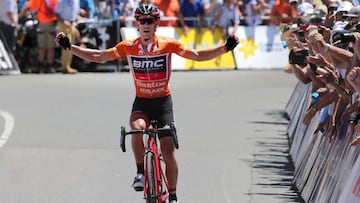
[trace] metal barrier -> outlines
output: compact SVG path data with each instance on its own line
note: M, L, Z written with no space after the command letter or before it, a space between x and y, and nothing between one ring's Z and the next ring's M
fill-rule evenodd
M0 31L0 75L6 75L21 74L20 70L16 61L13 55L7 51L9 49L6 49L6 44L2 41L4 40L4 36L1 30Z
M311 93L311 84L305 85L299 82L295 88L293 93L286 107L286 111L290 119L288 128L288 132L290 143L290 152L295 166L294 183L305 202L350 203L360 202L360 145L351 147L349 145L350 141L358 134L352 133L348 130L348 123L344 122L341 126L338 134L333 142L329 142L329 135L326 131L318 133L314 135L313 133L318 123L318 116L313 118L311 123L307 126L302 123L303 117L310 103Z

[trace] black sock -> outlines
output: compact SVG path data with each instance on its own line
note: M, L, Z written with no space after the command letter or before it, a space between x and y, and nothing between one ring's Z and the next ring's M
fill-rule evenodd
M169 190L169 201L176 200L177 201L176 189L174 190Z
M137 164L137 174L141 174L144 175L144 164L143 163L141 164Z

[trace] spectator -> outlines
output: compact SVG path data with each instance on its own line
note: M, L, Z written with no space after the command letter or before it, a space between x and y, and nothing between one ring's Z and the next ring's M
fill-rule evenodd
M291 10L291 16L293 19L297 17L297 12L298 0L289 0L289 2Z
M134 22L129 20L128 18L133 16L134 9L136 4L134 0L114 0L112 5L113 12L116 12L117 17L119 22L120 22L120 27L125 27L125 26L129 27L134 26Z
M307 18L311 16L314 12L314 8L313 5L307 2L303 2L305 3L298 4L297 9L297 14L298 18L299 16L303 18Z
M309 57L309 62L315 64L321 65L325 71L318 76L326 85L327 89L326 93L327 97L323 96L318 103L315 103L306 113L304 117L304 123L308 124L317 111L321 109L321 114L319 115L325 114L325 118L321 124L322 125L328 123L329 132L331 140L335 137L341 124L340 117L350 100L348 95L350 91L349 86L341 81L344 81L346 71L348 67L350 67L353 54L347 50L348 46L348 42L344 42L339 40L341 34L345 31L338 28L342 25L338 27L334 27L334 31L331 38L332 45L326 43L321 34L316 32L312 35L309 34L309 42L315 53L318 53L317 57ZM323 126L317 128L319 129Z
M352 7L347 14L344 14L345 19L348 23L348 25L346 26L348 30L360 30L355 27L358 25L360 14L360 7L358 6L354 7Z
M346 77L346 80L352 87L357 94L357 98L355 108L356 112L359 114L360 101L359 97L360 93L360 46L360 33L354 31L353 35L355 40L353 48L354 48L354 56L352 62L352 67L348 73ZM360 136L356 136L351 143L350 146L355 146L360 144ZM355 131L359 133L360 133L360 124L358 121L355 127Z
M326 14L325 19L324 26L330 28L332 27L333 23L335 20L336 12L338 8L338 5L336 1L330 1L327 5L327 16Z
M161 11L165 17L177 18L179 14L179 4L178 0L155 0L154 3ZM165 26L176 27L177 25L177 21L176 19L172 19L170 20L166 19L164 20L160 20L160 26Z
M292 8L290 7L289 0L276 0L272 8L271 13L271 17L268 24L279 25L282 23L288 24L295 18L296 14Z
M56 44L53 39L56 34L56 30L57 18L55 12L56 7L58 0L29 0L27 4L19 14L19 18L25 16L28 11L36 12L36 17L38 21L37 36L38 51L37 64L37 72L41 73L45 72L46 73L55 73L56 71L54 66L54 62L55 48Z
M183 29L185 35L187 35L189 31L189 28L198 28L198 32L201 32L201 30L204 25L204 6L200 0L182 0L180 6L180 10L178 18L179 18L179 22Z
M14 0L1 0L0 3L0 32L2 41L5 45L6 49L11 53L15 52L16 38L17 35L16 31L19 26L18 21L18 11L17 2Z
M239 11L236 0L224 0L224 4L217 14L216 14L214 23L213 28L219 27L221 30L224 40L229 36L228 31L228 29L231 25L234 28L231 34L235 34L240 22L240 18Z
M59 0L56 9L56 13L58 20L58 25L59 31L65 33L69 38L71 43L75 43L77 37L78 41L79 39L79 34L77 29L76 28L76 22L75 22L80 11L80 4L79 0ZM64 73L73 74L79 72L75 69L71 67L72 59L73 55L69 52L65 50L62 50L61 54L61 58L62 72Z
M263 24L263 19L262 19L264 12L264 10L268 8L268 4L264 1L266 0L247 0L246 7L246 14L245 19L247 27L248 26L254 26L258 25Z
M95 11L94 18L99 19L111 19L112 17L112 9L111 0L94 0L95 6Z
M79 12L80 17L87 19L91 19L94 18L94 17L96 10L94 2L94 0L80 0L80 14Z
M28 0L17 0L18 4L18 13L25 7Z
M348 1L342 1L339 5L336 11L335 20L336 21L344 21L346 20L346 16L343 16L348 13L349 13L350 10L353 6L353 4Z
M205 27L212 27L214 24L216 14L220 11L223 5L223 0L203 0L204 8L205 12L204 19L205 22L204 23Z

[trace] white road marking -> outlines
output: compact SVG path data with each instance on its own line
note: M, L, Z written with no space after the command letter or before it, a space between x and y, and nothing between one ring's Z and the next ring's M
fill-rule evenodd
M0 116L4 118L4 130L0 136L0 147L1 149L6 142L7 142L13 131L15 124L15 120L13 116L10 113L0 110Z
M222 168L222 173L221 177L222 183L222 188L225 199L225 201L226 203L230 203L230 201L231 203L230 198L227 191L225 183L226 181L225 182L226 176L226 168Z

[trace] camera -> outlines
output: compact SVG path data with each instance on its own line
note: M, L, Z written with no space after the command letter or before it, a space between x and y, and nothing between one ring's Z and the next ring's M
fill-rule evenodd
M350 33L341 33L340 35L340 39L342 43L355 42L355 38L353 33L349 32Z
M309 50L307 49L300 49L296 50L291 50L289 54L289 62L290 64L294 64L299 65L303 67L307 65L307 62L306 57L309 56Z
M303 30L298 30L297 34L298 34L299 41L303 43L306 43L305 35Z
M355 39L354 34L355 33L344 30L341 30L343 31L338 31L333 34L331 38L331 41L333 45L338 45L336 44L342 43L355 42Z

